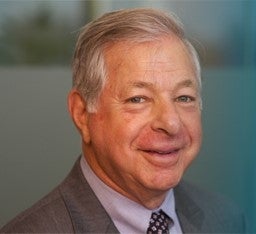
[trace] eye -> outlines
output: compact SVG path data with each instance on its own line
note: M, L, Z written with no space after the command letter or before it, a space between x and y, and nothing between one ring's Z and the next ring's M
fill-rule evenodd
M187 103L194 101L195 101L195 98L190 96L184 95L180 96L177 98L177 100L178 102L182 102Z
M129 97L128 102L133 103L141 103L145 102L145 97L137 96L131 98L130 99Z

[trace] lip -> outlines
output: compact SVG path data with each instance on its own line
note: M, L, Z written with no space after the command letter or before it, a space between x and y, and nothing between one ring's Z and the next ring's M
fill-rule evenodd
M151 154L158 154L159 156L172 155L176 154L179 150L179 149L164 150L158 149L151 149L147 150L148 149L144 150L141 151Z
M156 166L163 167L169 167L176 164L178 162L180 155L181 148L162 149L160 148L154 148L152 149L143 149L139 150L144 153L143 154L150 163Z

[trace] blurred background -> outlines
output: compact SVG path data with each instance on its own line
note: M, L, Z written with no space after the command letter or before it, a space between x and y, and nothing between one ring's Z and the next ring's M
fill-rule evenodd
M16 1L0 1L0 189L0 227L22 210L28 207L48 192L64 178L80 153L80 138L69 117L66 106L66 97L71 85L71 59L79 29L87 22L108 11L132 7L152 7L174 12L183 22L188 36L199 52L203 69L203 119L204 137L203 146L199 156L186 174L186 178L202 187L225 195L243 209L247 217L249 233L256 233L256 135L256 104L256 0L204 1L159 1L120 1L109 0L79 1L25 1Z

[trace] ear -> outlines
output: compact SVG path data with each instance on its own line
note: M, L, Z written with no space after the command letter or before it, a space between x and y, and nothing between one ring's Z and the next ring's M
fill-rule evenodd
M69 112L72 118L74 123L79 131L85 143L89 143L90 141L90 137L88 125L88 117L89 113L87 111L86 103L84 99L79 92L75 89L71 90L68 96L68 106Z

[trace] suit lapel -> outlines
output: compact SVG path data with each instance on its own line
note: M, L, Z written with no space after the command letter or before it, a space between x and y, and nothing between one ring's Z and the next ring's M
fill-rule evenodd
M80 166L80 158L79 158L68 176L59 187L60 192L64 200L72 221L74 230L77 233L119 233L117 229L109 216L106 212L83 176ZM201 228L204 218L204 213L188 195L189 191L186 190L183 181L174 189L174 191L176 210L183 233L200 233Z
M61 184L59 188L64 200L72 220L74 229L76 233L83 233L87 232L92 233L119 233L115 226L108 214L106 212L88 184L83 175L80 166L80 157L76 163L66 180Z
M203 212L191 198L189 197L188 193L189 192L184 190L184 185L182 181L174 190L174 191L176 210L180 223L183 233L200 233L204 218L204 214Z

